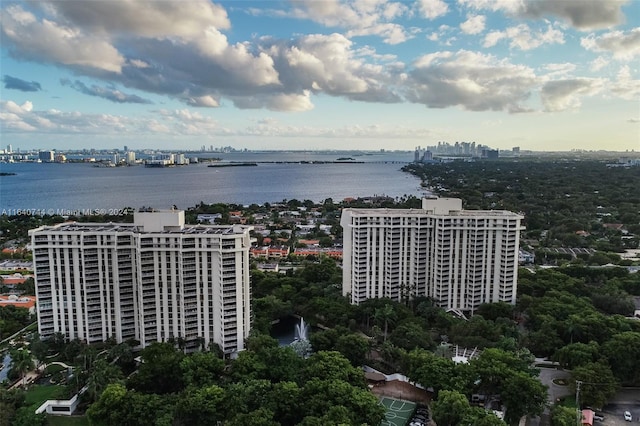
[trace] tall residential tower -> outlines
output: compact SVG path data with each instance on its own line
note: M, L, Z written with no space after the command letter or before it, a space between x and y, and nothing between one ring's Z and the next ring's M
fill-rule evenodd
M517 284L518 250L522 216L508 211L462 210L462 200L454 198L426 199L422 200L422 209L344 209L340 220L344 230L343 294L350 295L352 303L359 303L370 298L388 297L397 301L418 296L429 296L445 309L472 313L480 304L499 301L515 303Z
M171 339L184 343L186 349L191 351L215 341L227 355L242 350L250 329L249 226L189 226L184 224L184 211L176 210L157 211L148 209L134 213L134 223L64 223L54 226L44 226L30 231L38 302L38 328L42 338L48 338L58 331L70 339L78 338L88 343L100 342L113 337L119 342L135 338L143 347L153 342Z

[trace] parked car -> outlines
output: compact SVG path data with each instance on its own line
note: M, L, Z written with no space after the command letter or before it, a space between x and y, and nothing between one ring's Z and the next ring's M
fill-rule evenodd
M624 417L625 421L627 421L631 422L632 420L632 416L629 410L624 412Z

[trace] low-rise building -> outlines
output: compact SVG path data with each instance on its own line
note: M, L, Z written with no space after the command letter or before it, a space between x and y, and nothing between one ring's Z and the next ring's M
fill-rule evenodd
M35 307L37 298L33 296L21 296L10 294L12 295L0 295L0 307L13 306L17 308L21 308L28 309L30 314L35 314L36 312Z
M328 256L335 259L339 260L343 258L343 250L340 248L332 248L310 247L303 248L296 248L293 254L297 256Z
M9 271L18 271L33 270L33 261L17 260L11 259L7 259L0 262L0 270Z

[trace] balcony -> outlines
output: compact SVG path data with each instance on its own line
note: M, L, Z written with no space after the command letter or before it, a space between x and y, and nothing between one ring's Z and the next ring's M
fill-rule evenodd
M237 340L238 330L235 326L231 328L225 328L224 330L223 337L225 341L230 341L234 342Z
M235 297L231 298L229 298L223 301L223 308L227 308L231 307L235 308L237 304L236 301Z

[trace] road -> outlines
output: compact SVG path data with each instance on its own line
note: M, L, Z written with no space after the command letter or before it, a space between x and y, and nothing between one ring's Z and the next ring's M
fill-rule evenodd
M570 375L567 371L554 368L540 368L539 380L548 387L548 402L553 405L558 399L571 394L571 392L568 385L558 385L552 382L556 379L563 379L568 382Z
M552 381L556 379L561 379L568 380L570 375L569 372L551 367L552 368L539 368L540 370L539 378L542 384L548 386L547 399L548 404L543 413L540 417L531 417L527 419L527 426L550 426L550 406L554 404L558 399L571 394L571 392L568 385L557 385Z
M603 409L605 420L599 423L604 426L636 426L640 425L640 388L625 388L618 391L616 394ZM624 411L630 411L633 417L633 422L628 422L624 420L623 415Z
M625 388L618 391L615 395L603 409L602 412L604 418L603 422L595 421L594 426L640 426L640 388ZM553 368L540 368L540 373L539 377L541 382L548 387L548 402L551 405L560 398L571 394L569 386L563 386L553 383L553 379L569 379L570 372ZM527 418L527 426L550 426L550 409L546 407L544 413L539 417ZM631 411L634 420L630 422L625 421L623 417L624 411Z

